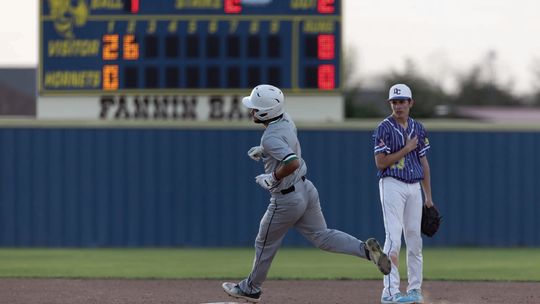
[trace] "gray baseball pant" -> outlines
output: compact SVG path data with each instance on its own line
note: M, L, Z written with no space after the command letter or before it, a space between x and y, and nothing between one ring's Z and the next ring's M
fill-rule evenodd
M255 243L255 257L253 267L249 277L239 283L241 290L249 294L259 292L266 278L273 259L277 252L287 231L292 227L296 228L299 232L315 246L323 250L338 253L352 255L367 259L364 242L348 234L338 230L328 229L321 209L318 192L312 182L306 179L298 181L294 186L295 190L287 194L273 193L267 210L261 220L258 234Z

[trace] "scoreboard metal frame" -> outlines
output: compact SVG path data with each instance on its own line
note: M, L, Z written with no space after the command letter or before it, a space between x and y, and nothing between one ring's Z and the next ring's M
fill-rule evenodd
M198 95L243 93L259 83L273 84L288 92L302 94L340 94L342 85L341 66L341 0L77 0L43 0L40 7L39 80L38 89L40 96L74 95L137 94L191 94Z

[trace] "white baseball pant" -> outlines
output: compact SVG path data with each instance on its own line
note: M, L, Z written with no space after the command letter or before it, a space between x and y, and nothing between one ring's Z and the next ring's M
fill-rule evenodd
M399 263L399 254L401 246L401 236L403 231L407 252L408 287L407 291L414 289L421 289L423 275L422 240L421 235L422 195L420 183L409 184L391 177L384 177L379 182L380 193L386 237L383 251L389 256L392 261L392 269L389 275L384 276L384 287L382 296L391 296L399 292L400 278L398 267Z

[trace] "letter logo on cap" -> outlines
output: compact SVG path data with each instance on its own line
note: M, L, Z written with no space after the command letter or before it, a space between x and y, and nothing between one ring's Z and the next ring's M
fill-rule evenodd
M394 94L396 95L400 95L401 94L401 90L399 88L395 88L394 90Z

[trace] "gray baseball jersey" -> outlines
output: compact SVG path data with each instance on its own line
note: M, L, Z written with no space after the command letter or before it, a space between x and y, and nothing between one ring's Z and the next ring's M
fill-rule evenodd
M270 203L260 223L258 234L255 241L255 258L250 276L239 283L240 289L246 293L251 294L259 292L268 272L274 257L278 250L285 235L290 228L295 228L315 246L323 250L366 258L365 243L354 237L338 230L328 229L320 205L318 192L312 182L305 178L307 167L301 156L301 149L297 136L296 127L290 116L285 113L282 118L269 124L266 129L261 139L261 145L264 149L263 154L264 165L266 174L272 172L284 162L296 158L300 160L300 167L292 174L282 179L278 187L271 191Z
M262 157L264 163L265 173L270 173L275 171L282 163L295 158L299 159L300 163L300 167L292 174L283 178L277 187L270 192L277 193L284 189L288 189L302 178L307 172L307 167L304 161L301 157L301 148L297 136L297 130L295 124L286 112L282 119L272 122L268 125L261 139L261 145L264 150Z

